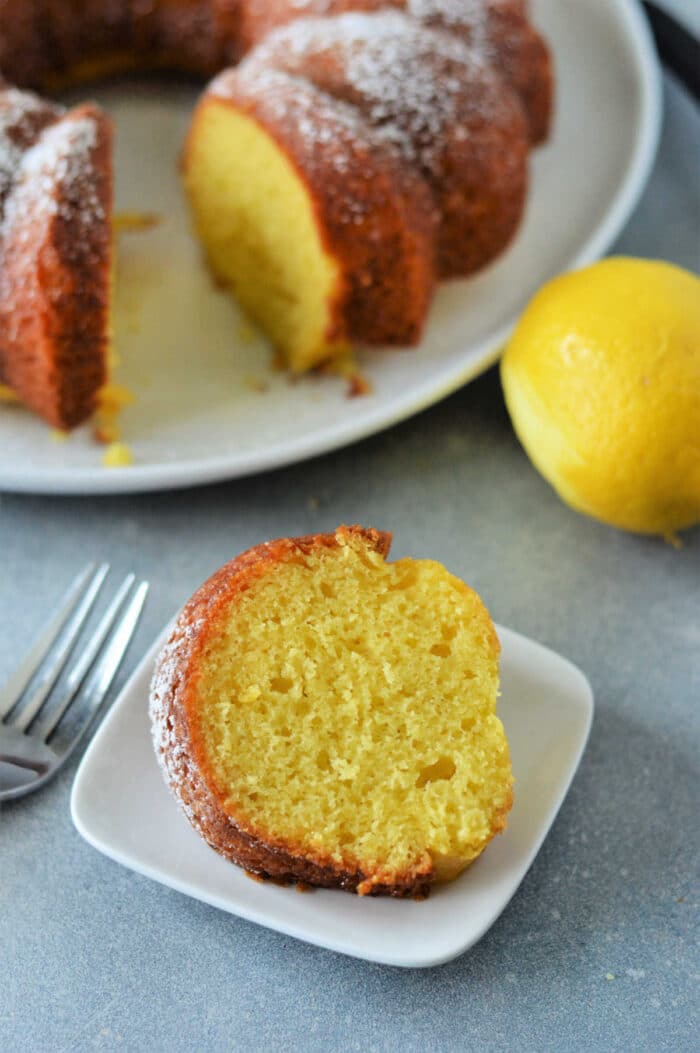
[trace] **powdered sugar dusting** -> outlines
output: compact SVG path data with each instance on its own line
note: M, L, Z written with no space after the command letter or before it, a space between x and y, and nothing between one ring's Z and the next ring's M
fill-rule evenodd
M182 650L187 648L196 637L204 623L204 619L200 618L190 623L178 624L160 653L151 686L149 709L152 723L152 733L155 750L165 771L164 753L177 759L184 750L173 728L167 718L167 713L170 695L175 690L181 675Z
M306 76L322 90L359 107L364 118L386 139L396 145L408 161L418 161L429 170L435 167L447 133L458 139L465 136L473 116L485 122L499 122L504 105L510 104L510 94L495 73L491 71L483 53L444 31L431 29L395 9L373 14L351 13L332 18L303 18L272 34L247 60L256 67L280 68L302 77Z
M24 151L14 169L14 185L7 198L0 233L7 230L28 216L32 216L32 225L39 223L43 217L63 214L66 219L79 219L84 223L105 221L104 210L92 180L86 177L91 167L90 156L97 143L96 119L88 115L73 117L68 115L42 131L36 143Z
M492 48L491 33L491 11L495 0L362 0L356 6L358 11L375 12L391 9L405 13L423 24L446 28L457 33L471 46L490 54ZM354 6L346 0L287 0L288 9L294 12L296 18L332 16L346 12ZM261 18L266 26L265 16L270 14L266 0L248 0L248 10L252 12L253 18Z
M357 148L370 150L377 145L372 140L372 131L355 108L318 91L306 80L263 65L244 64L240 69L244 80L238 81L239 72L228 72L219 76L210 86L209 93L227 99L236 94L236 83L249 84L269 119L281 127L291 120L301 142L306 149L308 162L312 164L321 160L317 148L332 147L323 151L323 161L326 172L329 164L339 174L345 174L355 162ZM346 210L354 210L356 215L363 210L363 200L346 195L344 203Z
M406 11L413 17L422 22L438 25L455 30L467 39L470 46L485 52L490 49L489 16L490 0L405 0Z
M181 614L167 642L158 656L150 690L149 707L152 739L157 760L166 784L182 813L205 840L216 850L236 862L240 862L232 846L212 837L212 830L219 827L223 818L233 832L241 828L231 817L222 813L216 800L213 796L192 749L188 734L180 693L188 659L197 637L207 623L207 617L191 617L188 605Z
M323 13L329 9L331 0L289 0L290 6L295 10L301 14L310 10L315 14Z
M17 170L28 147L35 139L42 126L59 117L64 109L52 106L32 93L21 91L11 87L0 91L0 208L15 178Z

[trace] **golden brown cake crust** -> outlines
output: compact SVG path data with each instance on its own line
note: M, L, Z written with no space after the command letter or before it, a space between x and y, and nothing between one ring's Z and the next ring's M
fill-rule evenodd
M0 187L0 380L13 389L21 401L55 427L68 430L85 420L94 410L98 390L106 381L111 257L111 123L100 109L87 103L66 113L26 93L0 89L0 134L2 161Z
M246 70L278 70L311 82L321 91L357 110L379 138L396 147L409 170L418 172L430 188L438 218L436 234L436 262L440 278L464 276L479 270L501 253L517 231L523 212L528 178L529 134L517 93L481 55L447 33L421 24L401 12L384 9L369 15L351 14L333 17L300 19L269 35L244 62Z
M151 688L150 711L155 748L169 786L192 824L215 850L252 873L284 882L301 882L323 887L338 887L363 893L408 896L426 894L433 877L430 858L390 883L370 875L343 869L331 860L311 856L292 845L243 829L226 810L222 799L217 796L189 715L194 696L199 659L232 601L276 563L301 560L308 552L337 547L349 536L357 537L385 558L391 543L390 534L355 526L338 528L335 533L276 540L253 548L222 567L197 591L183 609L156 665Z
M533 144L544 142L549 132L553 100L553 75L551 58L546 43L529 22L525 0L294 0L0 0L0 70L6 79L22 87L49 88L59 83L141 66L171 69L210 77L237 60L275 28L305 16L330 16L352 11L369 13L388 8L403 10L422 23L444 29L482 51L492 65L504 74L522 98Z
M240 0L0 0L0 69L6 79L22 87L46 89L111 73L140 68L165 69L207 77L239 59L241 54L238 38Z
M357 0L294 0L293 4L288 0L245 0L241 5L239 34L241 51L245 52L261 42L273 30L301 17L330 16L353 12L370 13L392 8L404 11L423 24L447 31L483 53L490 63L505 76L520 96L526 114L532 144L545 141L549 132L553 103L553 74L551 57L546 43L529 21L525 0Z

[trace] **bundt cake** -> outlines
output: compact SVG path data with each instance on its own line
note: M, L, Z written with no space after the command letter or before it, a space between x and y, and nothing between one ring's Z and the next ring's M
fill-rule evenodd
M522 213L527 181L528 133L519 99L480 55L446 33L426 27L397 11L368 15L350 14L333 18L300 20L268 37L244 63L242 69L275 69L312 82L323 92L354 107L380 138L397 148L407 168L418 171L430 189L437 219L437 268L439 277L463 276L482 267L502 250L514 234Z
M526 196L528 148L547 136L553 83L547 47L528 21L525 0L80 0L0 0L0 75L22 88L52 88L91 76L137 68L165 68L217 76L196 108L183 156L183 170L197 228L213 270L264 329L293 370L303 370L341 354L352 344L399 346L418 343L437 279L473 273L501 253L517 229ZM88 417L105 374L108 315L110 194L109 131L105 117L92 105L69 112L7 87L0 143L4 199L0 198L0 380L36 411L62 429ZM23 132L10 123L20 97L32 115L22 117ZM90 147L78 129L89 125L97 138ZM42 185L32 198L31 179ZM26 210L37 206L37 223Z
M413 343L419 338L434 286L434 207L429 193L419 175L401 163L400 153L360 120L353 108L331 99L313 85L281 72L240 68L220 75L198 108L185 152L184 179L195 213L198 232L216 276L232 287L245 310L263 327L292 370L304 370L344 351L354 340L372 344Z
M163 69L209 77L239 58L238 33L240 0L0 0L0 69L6 79L20 86L41 90L50 90L96 77L138 69Z
M61 84L135 68L168 69L210 76L233 64L275 28L302 17L335 15L352 11L370 13L387 7L405 11L419 22L445 29L481 51L489 63L502 71L522 98L534 144L546 140L551 116L553 85L550 57L545 42L529 22L527 0L0 0L0 69L7 80L25 88L50 89Z
M447 31L478 51L489 64L501 72L520 96L524 107L533 144L541 143L547 138L551 116L553 93L553 79L549 52L545 42L529 22L527 0L290 0L245 0L239 11L238 50L242 54L261 41L275 28L301 18L316 16L324 17L351 12L371 13L389 8L404 11L419 23Z
M507 742L496 712L499 643L491 619L478 596L437 562L408 559L387 563L390 535L357 527L340 527L333 534L284 539L257 546L224 566L199 589L183 609L156 665L149 700L155 749L170 787L189 821L215 850L256 875L372 894L404 896L426 893L433 882L454 879L504 827L512 801L512 776Z
M195 113L184 154L183 172L199 235L215 275L233 289L240 302L270 336L292 369L300 371L327 359L348 343L405 345L419 340L436 278L464 275L481 268L501 251L515 232L522 213L527 182L528 132L519 98L480 55L443 31L430 29L398 11L299 20L271 34L235 69L220 75L206 92ZM388 162L394 171L412 173L410 194L384 175Z
M111 250L111 129L107 117L95 106L85 104L68 111L14 88L0 88L0 382L13 390L21 401L57 428L68 429L84 421L94 410L97 393L107 376Z

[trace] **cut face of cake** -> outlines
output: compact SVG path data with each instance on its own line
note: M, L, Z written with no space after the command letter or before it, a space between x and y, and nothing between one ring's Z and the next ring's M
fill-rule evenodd
M194 826L216 850L251 871L282 880L341 887L365 894L411 895L425 892L433 882L455 878L504 826L512 801L512 775L505 733L496 713L499 643L487 611L475 593L436 562L407 559L388 563L389 536L352 526L334 534L282 540L257 547L223 567L187 604L158 662L150 698L154 740L168 782Z

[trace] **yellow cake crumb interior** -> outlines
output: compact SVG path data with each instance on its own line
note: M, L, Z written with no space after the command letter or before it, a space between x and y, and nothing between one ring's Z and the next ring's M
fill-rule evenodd
M338 266L320 242L312 201L292 163L259 123L225 103L210 99L197 113L186 152L184 178L199 234L215 276L231 289L246 312L261 326L292 370L302 371L347 350L347 343L328 341L330 313L340 282Z
M271 566L238 600L205 652L197 705L200 739L229 810L246 823L351 867L359 863L400 871L431 855L438 878L452 877L477 855L500 826L511 799L511 768L503 727L495 712L497 689L497 643L489 616L477 595L436 562L405 560L386 564L381 556L357 542Z

